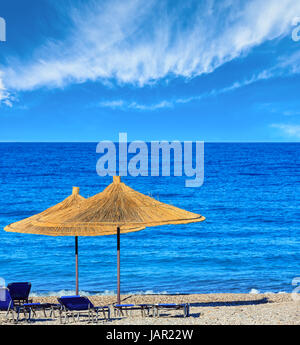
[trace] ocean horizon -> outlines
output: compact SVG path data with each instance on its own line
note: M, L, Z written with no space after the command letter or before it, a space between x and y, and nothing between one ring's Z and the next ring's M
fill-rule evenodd
M122 177L123 181L136 190L170 204L206 216L205 222L194 224L159 226L132 233L121 235L121 294L150 293L180 294L199 293L266 293L293 292L292 279L300 275L299 269L300 241L299 201L300 143L211 143L205 143L204 184L198 188L185 188L186 176L178 177ZM81 196L88 197L100 192L112 181L111 177L98 177L95 166L100 155L96 153L96 143L0 143L0 228L0 276L7 283L18 281L31 281L33 295L73 294L75 289L74 237L58 237L13 233L6 233L3 229L6 225L38 213L61 201L71 194L73 186L79 186ZM116 236L100 236L96 237L79 237L79 289L86 294L116 294L117 266Z

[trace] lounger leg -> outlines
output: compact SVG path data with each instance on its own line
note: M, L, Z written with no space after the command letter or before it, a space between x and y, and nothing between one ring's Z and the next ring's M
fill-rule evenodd
M12 312L10 311L12 310L8 309L5 316L7 321L8 319L9 312Z
M28 313L28 320L26 321L31 322L31 308L29 308Z
M19 321L19 317L20 309L18 308L17 314L17 318L16 322L18 323Z
M51 306L51 310L49 318L50 316L51 318L53 314L54 319L56 316L55 315L55 311L53 306Z
M10 312L12 316L12 320L14 324L15 319L14 321L14 311L12 309L8 309L6 315L6 321L9 321L9 314Z
M23 309L24 320L25 319L26 321L26 309ZM18 321L19 321L19 320L18 319Z

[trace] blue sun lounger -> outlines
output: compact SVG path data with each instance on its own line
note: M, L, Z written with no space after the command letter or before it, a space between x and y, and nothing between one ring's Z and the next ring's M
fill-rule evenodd
M10 295L15 305L19 305L30 302L29 299L28 299L31 288L31 283L27 282L15 282L7 285L7 287L10 293Z
M76 296L63 296L57 299L61 306L59 313L60 322L62 322L63 313L65 318L65 324L70 317L72 317L75 323L75 316L77 313L77 320L80 321L80 315L87 312L89 323L95 317L96 322L98 322L98 313L101 312L106 320L110 318L110 310L108 306L94 306L92 302L86 297ZM106 315L107 312L107 317Z
M5 321L9 321L9 315L11 315L11 319L14 323L19 321L20 313L23 313L26 320L29 321L31 317L31 313L33 309L34 308L38 308L42 306L40 303L33 303L15 304L14 301L11 296L9 289L4 287L0 287L0 311L2 311L6 312L5 319ZM28 312L28 316L27 318L27 314Z

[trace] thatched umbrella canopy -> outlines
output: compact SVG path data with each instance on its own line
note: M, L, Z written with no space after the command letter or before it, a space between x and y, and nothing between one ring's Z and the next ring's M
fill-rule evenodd
M73 187L72 194L61 202L49 208L42 212L22 220L11 224L5 227L4 230L8 232L13 232L33 234L53 235L57 235L57 233L52 234L52 228L48 229L44 227L35 226L34 221L44 217L51 217L55 219L56 215L63 213L73 208L78 208L81 203L86 199L79 194L79 187ZM76 273L76 290L78 294L78 239L79 238L75 237L75 251Z
M203 221L205 217L161 202L138 192L121 182L120 176L113 177L113 183L106 187L104 191L91 197L80 204L79 207L72 207L54 215L46 214L33 220L32 225L42 233L54 235L62 235L85 236L108 235L117 234L118 270L118 303L120 303L120 233L124 233L142 230L146 227L173 224L185 224Z
M141 230L147 227L172 224L184 224L203 221L206 218L196 213L189 212L174 206L163 203L155 199L138 192L121 182L120 177L115 175L112 183L101 192L85 200L78 208L74 207L68 209L63 212L55 214L55 218L51 214L37 218L33 221L33 225L42 230L44 234L43 228L51 229L51 236L57 231L57 235L68 235L70 234L80 236L110 235L117 234L117 228L119 228L121 233L131 232Z
M79 194L79 187L73 187L72 194L65 199L61 202L49 208L42 212L14 223L12 223L4 228L5 231L10 232L26 233L31 234L37 234L50 235L52 236L57 234L52 232L53 228L48 229L44 227L35 226L34 221L42 218L47 216L55 219L57 214L63 213L67 210L71 208L75 208L79 206L85 198Z

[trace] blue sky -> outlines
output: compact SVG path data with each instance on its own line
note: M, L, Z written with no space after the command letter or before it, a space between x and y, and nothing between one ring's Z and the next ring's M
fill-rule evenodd
M118 132L128 132L128 141L139 140L265 141L300 141L300 42L292 41L292 33L297 27L297 19L300 15L300 0L246 0L208 0L204 1L154 0L59 0L11 0L0 2L0 16L6 20L7 42L0 42L0 141L85 141L118 140Z

